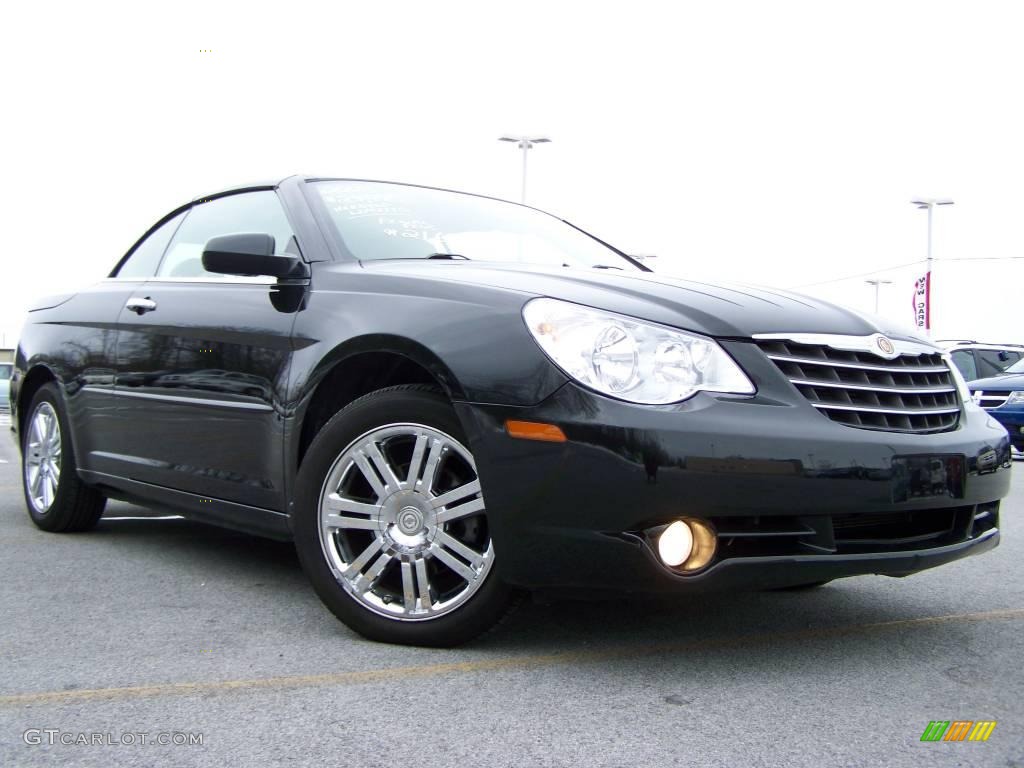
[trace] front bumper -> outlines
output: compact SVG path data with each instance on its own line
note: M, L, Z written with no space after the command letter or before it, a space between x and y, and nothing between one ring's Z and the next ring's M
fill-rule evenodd
M784 389L761 388L754 398L702 393L682 404L658 407L632 405L594 394L569 382L541 404L527 408L463 403L456 406L469 437L486 494L489 522L503 578L522 587L594 594L605 591L653 593L785 586L869 573L902 576L990 549L999 542L998 501L1009 491L1010 443L1004 430L975 405L966 405L956 430L924 435L858 429L833 422ZM681 575L661 565L643 531L682 516L711 520L719 532L719 556L699 574ZM944 457L964 475L942 491L908 492L905 473L896 470L905 457ZM563 444L511 439L503 428L507 418L559 425L569 440Z

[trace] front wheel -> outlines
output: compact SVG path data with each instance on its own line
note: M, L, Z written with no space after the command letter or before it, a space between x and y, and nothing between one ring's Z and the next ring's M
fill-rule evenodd
M343 623L370 639L413 645L451 646L466 642L494 625L509 611L514 595L500 580L479 475L453 408L435 389L417 385L381 389L354 402L333 417L315 438L303 461L298 478L294 526L296 545L302 564L320 598Z

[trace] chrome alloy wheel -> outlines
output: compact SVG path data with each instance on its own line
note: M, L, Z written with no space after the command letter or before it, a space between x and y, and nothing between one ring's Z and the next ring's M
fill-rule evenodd
M30 418L25 452L24 471L27 495L35 511L40 514L45 514L53 503L58 487L61 468L61 437L60 428L56 412L50 402L42 401Z
M369 610L391 618L408 621L430 620L460 607L480 588L492 567L494 555L487 524L484 502L474 460L468 449L448 434L420 424L392 424L369 431L352 442L333 463L319 497L318 510L321 547L336 579L350 595Z

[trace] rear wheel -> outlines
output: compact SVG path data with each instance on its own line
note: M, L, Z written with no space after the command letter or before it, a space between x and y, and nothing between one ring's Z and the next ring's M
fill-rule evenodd
M310 446L299 473L294 526L299 557L319 596L338 618L354 630L372 639L413 645L450 646L470 640L502 619L512 603L512 593L499 579L480 479L453 407L435 389L418 385L383 389L355 401L330 420Z
M79 478L67 420L56 384L48 383L41 387L31 401L22 438L22 474L24 495L31 519L41 529L53 532L68 532L89 530L94 527L102 515L106 500L102 494L82 482Z

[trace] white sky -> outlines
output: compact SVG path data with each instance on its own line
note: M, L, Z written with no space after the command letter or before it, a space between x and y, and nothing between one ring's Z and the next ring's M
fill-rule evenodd
M0 50L0 151L5 252L0 290L0 331L12 345L31 297L75 289L103 276L128 246L163 213L193 197L232 184L299 172L427 183L517 199L521 158L516 149L495 139L508 131L537 131L555 140L531 152L529 202L571 219L627 251L658 254L658 271L792 287L904 264L925 257L925 214L907 203L915 195L952 196L957 205L937 210L934 255L940 259L1024 256L1018 222L1024 176L1024 5L1017 3L872 2L744 3L390 2L234 3L113 4L103 2L8 4ZM1024 284L1024 259L1012 261L939 261L935 267L934 335L1024 342L1016 301ZM910 324L914 268L884 272L881 314ZM805 289L864 310L872 310L874 292L859 278Z

